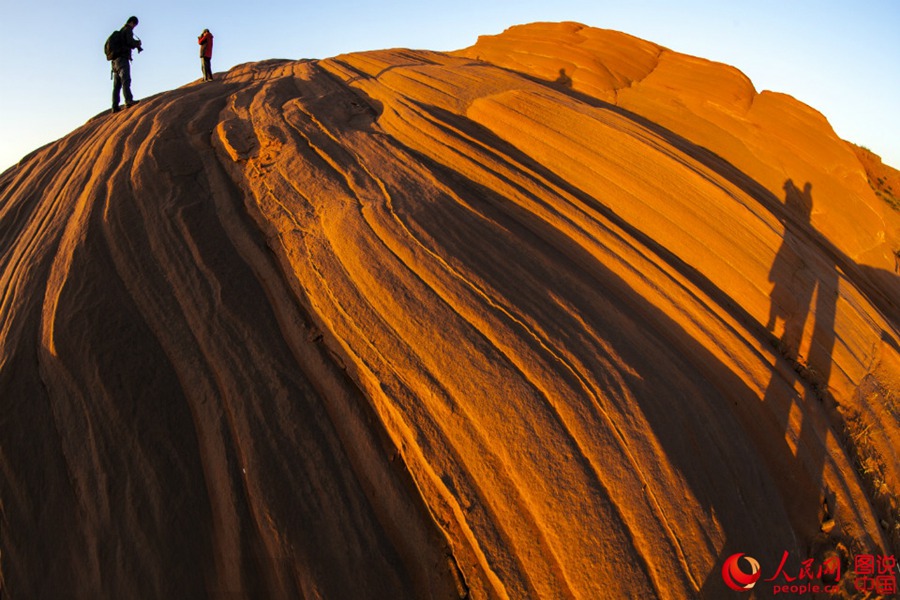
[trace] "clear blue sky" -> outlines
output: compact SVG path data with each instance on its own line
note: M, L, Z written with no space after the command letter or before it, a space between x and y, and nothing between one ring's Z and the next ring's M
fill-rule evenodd
M271 58L325 58L345 52L400 47L451 51L472 45L480 34L495 34L512 25L538 21L572 21L626 32L675 50L731 64L747 74L757 88L789 93L824 113L840 136L869 148L900 169L900 0L682 0L451 0L428 2L406 0L236 1L157 0L153 3L45 0L39 3L15 0L0 0L0 172L15 163L25 154L66 134L110 106L111 80L101 46L109 33L134 13L141 20L136 32L146 48L132 63L133 90L137 99L183 85L200 77L197 37L205 27L215 34L214 71L222 71L240 63Z

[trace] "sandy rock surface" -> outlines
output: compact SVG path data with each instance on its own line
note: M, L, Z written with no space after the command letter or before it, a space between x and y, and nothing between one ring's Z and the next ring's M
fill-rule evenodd
M785 95L757 90L738 69L678 53L620 33L563 23L520 26L452 54L398 49L344 55L320 61L270 61L237 66L215 82L193 84L153 97L122 113L100 115L0 176L0 597L142 597L503 598L722 597L724 558L741 551L763 560L900 551L900 275L900 215L883 196L897 172L836 136L823 115Z

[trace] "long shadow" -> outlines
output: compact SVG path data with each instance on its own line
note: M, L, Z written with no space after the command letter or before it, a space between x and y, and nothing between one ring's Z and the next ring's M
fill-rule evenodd
M831 434L833 425L839 430L846 425L838 421L833 399L828 391L835 338L835 324L839 279L837 268L824 252L813 254L804 243L805 232L811 229L809 222L813 204L811 183L805 183L801 191L790 178L784 183L785 203L784 236L770 271L769 279L773 284L767 329L774 334L782 324L778 347L783 360L773 372L762 401L778 429L790 437L792 408L796 407L801 420L798 438L781 450L785 469L792 473L792 486L785 496L787 509L798 534L808 544L807 551L821 562L826 551L833 550L840 543L839 530L832 531L837 508L835 494L823 484L827 451L826 440L818 436ZM804 331L811 328L809 343L804 359Z

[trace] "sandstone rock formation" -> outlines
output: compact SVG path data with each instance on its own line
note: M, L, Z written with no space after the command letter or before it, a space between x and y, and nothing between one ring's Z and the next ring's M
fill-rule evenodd
M145 100L125 113L99 115L66 137L35 152L0 177L0 594L4 597L540 598L721 597L724 558L745 551L773 570L782 556L817 557L900 551L900 305L894 253L900 248L900 214L876 192L858 151L835 135L823 115L785 95L757 91L740 71L617 33L564 23L516 27L454 54L396 49L345 55L319 61L271 61L237 66L213 84L192 84Z

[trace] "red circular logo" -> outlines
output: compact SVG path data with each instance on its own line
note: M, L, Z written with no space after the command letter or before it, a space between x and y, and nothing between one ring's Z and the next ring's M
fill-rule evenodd
M761 576L759 563L753 558L742 553L737 553L726 559L723 565L722 574L725 584L732 589L738 591L747 591L752 589ZM749 573L743 571L739 563L742 556L749 565L750 569Z

